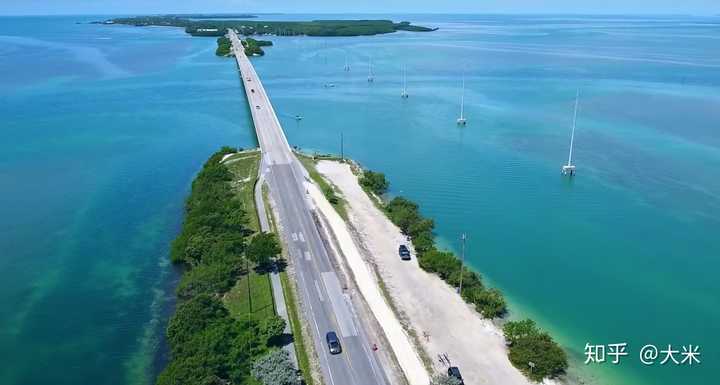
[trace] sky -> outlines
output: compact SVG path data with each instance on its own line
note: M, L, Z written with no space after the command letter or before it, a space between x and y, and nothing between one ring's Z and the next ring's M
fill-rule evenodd
M358 0L354 1L342 0L86 0L0 0L0 15L37 14L45 15L58 14L89 14L100 15L125 14L243 12L253 13L272 12L295 13L564 13L587 14L677 14L720 15L720 0L443 0Z

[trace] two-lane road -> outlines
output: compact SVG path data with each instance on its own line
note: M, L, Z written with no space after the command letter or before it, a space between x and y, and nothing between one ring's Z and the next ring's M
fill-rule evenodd
M282 229L281 233L296 268L296 276L315 345L326 385L387 385L388 381L371 348L373 342L369 341L363 326L356 315L349 297L343 289L330 261L329 253L324 244L312 214L312 205L306 192L307 177L304 170L292 152L268 97L256 72L245 54L237 34L229 30L228 35L232 42L263 157L262 166L273 200L277 203L278 213ZM333 330L340 336L343 352L337 355L331 355L325 341L325 334Z

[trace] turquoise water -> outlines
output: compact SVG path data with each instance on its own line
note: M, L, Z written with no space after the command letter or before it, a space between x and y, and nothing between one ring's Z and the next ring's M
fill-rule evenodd
M0 277L0 383L4 385L59 384L153 384L154 363L162 361L161 341L176 276L167 262L167 247L179 228L183 202L194 174L211 153L224 144L253 145L255 140L242 105L244 96L238 91L239 80L231 64L214 56L214 40L187 38L181 30L114 28L74 23L82 18L0 18L0 108L2 139L0 143Z
M459 233L469 232L469 262L509 297L513 317L530 315L559 339L573 357L573 370L590 382L639 385L709 384L720 369L720 296L718 231L720 227L720 20L712 18L469 16L391 16L441 28L429 34L400 33L364 38L275 38L265 57L254 59L292 144L310 150L338 152L340 131L344 135L346 153L366 166L387 172L393 191L418 201L427 215L435 218L441 244L457 249ZM146 384L151 381L154 364L162 360L161 334L175 274L165 261L167 246L179 226L182 202L193 174L207 156L221 144L255 145L233 62L215 57L213 39L191 38L177 29L76 25L80 18L4 18L0 28L0 112L4 140L0 142L0 177L4 184L0 201L0 310L0 384L68 383ZM645 344L701 344L701 366L641 366L637 351ZM628 342L630 355L620 365L582 366L584 343L601 344ZM559 168L566 159L575 89L582 92L575 151L579 175L571 182L559 176ZM461 72L466 75L466 128L457 128ZM407 66L409 100L400 99L402 67ZM368 55L373 55L375 83L366 83ZM274 20L315 16L273 16ZM348 74L343 71L346 56L352 68ZM292 117L297 113L305 117L299 124Z
M404 194L419 202L427 215L435 218L441 243L457 250L460 232L469 232L469 261L510 298L513 318L529 314L560 340L573 357L573 374L583 374L586 381L616 384L707 384L720 369L720 280L716 279L720 263L720 73L720 19L664 18L444 16L407 16L411 20L441 28L433 34L402 33L366 38L278 38L266 56L255 60L292 144L311 150L339 152L339 132L344 133L345 153L370 168L387 172L394 194ZM642 366L637 354L644 344L701 345L701 367ZM582 366L584 343L596 344L627 343L630 355L618 365ZM566 161L575 92L578 87L582 93L575 151L579 175L572 181L560 177L560 166ZM457 128L462 71L467 79L466 105L467 127ZM408 101L400 98L403 66L408 68ZM366 83L368 55L373 55L375 83ZM305 117L299 125L291 118L297 113ZM352 70L342 72L346 55Z

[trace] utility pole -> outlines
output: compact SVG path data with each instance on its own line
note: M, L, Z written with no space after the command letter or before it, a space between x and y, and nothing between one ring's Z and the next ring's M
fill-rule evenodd
M460 280L459 285L459 290L458 290L461 297L462 299L462 289L464 270L465 251L465 247L466 239L467 237L465 233L462 233L461 238L462 243L461 262Z
M344 161L344 143L343 132L341 132L340 135L340 145L341 161Z

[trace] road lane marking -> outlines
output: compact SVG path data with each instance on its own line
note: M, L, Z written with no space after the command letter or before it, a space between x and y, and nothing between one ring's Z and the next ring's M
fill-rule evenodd
M301 280L303 281L303 290L308 300L309 314L307 314L312 320L318 336L318 339L321 340L322 338L317 322L314 315L314 311L310 299L310 294L305 283L304 275L301 272L299 275ZM333 376L332 375L332 369L330 368L329 361L326 350L322 346L322 342L320 350L323 352L323 356L325 357L325 362L329 365L326 365L327 369L330 379L331 384L335 385Z
M321 291L319 284L317 280L314 281L314 282L318 295L320 301L323 302L324 302L324 298Z
M305 242L305 239L302 232L300 232L299 231L298 236L301 242Z
M311 261L311 256L309 252L310 251L306 251L305 250L304 255L306 261Z
M329 299L339 327L342 337L347 337L358 336L358 331L353 320L353 315L349 308L339 282L337 275L333 272L323 272L321 275L327 295Z
M370 364L373 374L376 379L376 380L380 380L378 373L375 367L375 364L372 358L370 353L365 345L363 344L362 346L368 360Z

